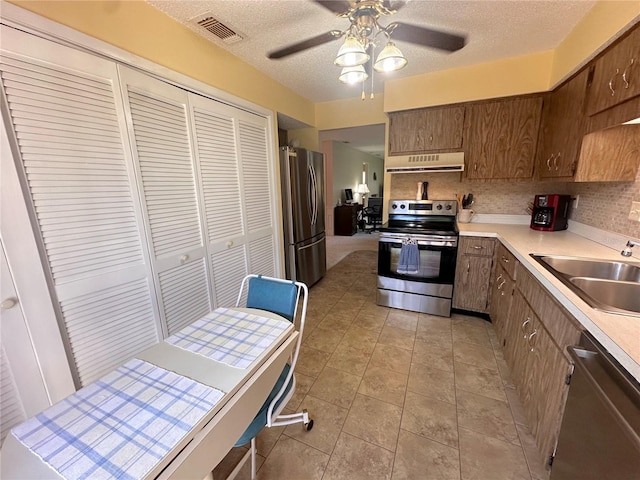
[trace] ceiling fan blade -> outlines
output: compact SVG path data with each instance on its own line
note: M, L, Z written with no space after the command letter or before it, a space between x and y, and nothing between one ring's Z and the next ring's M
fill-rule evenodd
M408 2L408 0L399 0L392 3L390 0L384 0L382 3L385 8L392 11L397 11L404 7Z
M416 44L434 48L451 52L456 51L464 47L466 43L466 37L460 35L447 33L419 26L397 22L389 26L394 25L391 35L392 39Z
M330 0L326 1L320 0L312 0L316 3L336 14L341 14L346 12L351 9L351 4L347 1L338 1Z
M266 55L270 59L279 59L302 51L313 47L318 46L336 39L342 36L343 32L337 30L333 30L322 34L271 52Z

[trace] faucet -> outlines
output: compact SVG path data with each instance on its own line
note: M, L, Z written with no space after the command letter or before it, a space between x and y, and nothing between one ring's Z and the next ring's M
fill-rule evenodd
M632 254L632 247L640 245L640 242L629 240L627 243L625 248L621 251L621 255L626 257L630 257Z

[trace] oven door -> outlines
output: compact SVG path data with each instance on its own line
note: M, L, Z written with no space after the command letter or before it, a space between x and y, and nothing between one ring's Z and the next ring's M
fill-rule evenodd
M402 237L398 236L389 237L381 236L379 240L378 259L378 275L380 276L416 282L453 285L455 276L455 270L457 251L457 238L436 239L432 238L422 239L416 236L410 236L418 242L419 260L419 270L415 273L407 273L401 268L399 272L401 250L403 246Z

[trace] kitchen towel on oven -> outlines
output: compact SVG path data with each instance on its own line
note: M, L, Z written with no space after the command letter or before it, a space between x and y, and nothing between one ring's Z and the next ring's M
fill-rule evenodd
M419 273L420 265L420 258L418 244L417 246L417 241L411 238L403 239L400 253L400 257L397 269L397 273L414 274Z

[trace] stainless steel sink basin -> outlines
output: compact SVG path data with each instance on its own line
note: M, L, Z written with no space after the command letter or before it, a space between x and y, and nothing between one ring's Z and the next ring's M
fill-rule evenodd
M603 261L576 257L558 256L541 256L540 260L558 272L571 277L588 277L601 279L640 282L640 266L618 261Z
M531 256L582 299L592 307L605 312L629 315L640 316L640 263L564 256L530 254Z
M571 283L577 287L598 303L602 305L616 308L620 310L640 313L640 283L615 281L581 277L574 277L570 279Z

